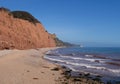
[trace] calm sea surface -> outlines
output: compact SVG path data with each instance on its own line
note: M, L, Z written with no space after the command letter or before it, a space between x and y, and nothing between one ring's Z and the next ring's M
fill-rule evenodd
M46 56L44 57L47 59L55 63L59 64L63 66L65 66L76 72L83 72L99 75L103 76L109 79L109 78L113 80L120 80L120 48L116 47L88 47L84 48L76 47L71 47L69 48L61 48L47 52Z

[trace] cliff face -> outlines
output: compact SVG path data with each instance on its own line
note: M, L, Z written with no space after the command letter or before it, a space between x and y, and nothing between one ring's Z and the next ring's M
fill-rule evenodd
M28 17L24 16L26 18L21 18L21 16L25 14L27 13L25 13L23 14L21 12L17 12L18 14L21 14L17 17L16 15L15 17L16 13L16 12L12 12L9 11L3 8L0 8L0 49L10 49L14 48L21 49L38 48L45 47L55 47L56 45L55 41L51 36L44 28L41 23L32 17ZM29 13L28 14L28 15L32 16Z

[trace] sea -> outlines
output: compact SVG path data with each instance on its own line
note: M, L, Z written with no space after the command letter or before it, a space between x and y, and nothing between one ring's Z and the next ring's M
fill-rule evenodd
M104 81L108 80L111 81L120 81L120 47L82 47L82 48L78 46L76 47L77 46L73 47L59 48L54 50L48 51L44 57L46 59L52 62L68 68L75 72L80 73L89 73L93 75L99 75L103 77L104 78L100 78Z

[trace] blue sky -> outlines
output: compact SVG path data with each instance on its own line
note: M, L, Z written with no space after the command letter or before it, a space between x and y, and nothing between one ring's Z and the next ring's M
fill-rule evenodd
M52 33L56 33L57 35L61 40L73 43L81 44L81 43L86 46L118 46L120 47L120 6L120 0L23 0L25 1L19 0L0 0L0 6L6 7L13 11L14 10L21 10L28 11L40 21L41 21L44 26L48 31Z

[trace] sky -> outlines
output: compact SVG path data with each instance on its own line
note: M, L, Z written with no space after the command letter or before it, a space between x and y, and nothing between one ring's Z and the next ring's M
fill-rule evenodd
M40 21L44 26L47 31L51 33L55 33L58 37L60 39L64 41L77 44L81 44L85 46L99 46L120 47L120 0L23 0L25 1L19 0L0 0L0 7L4 7L8 8L12 11L19 10L27 11L30 13Z

